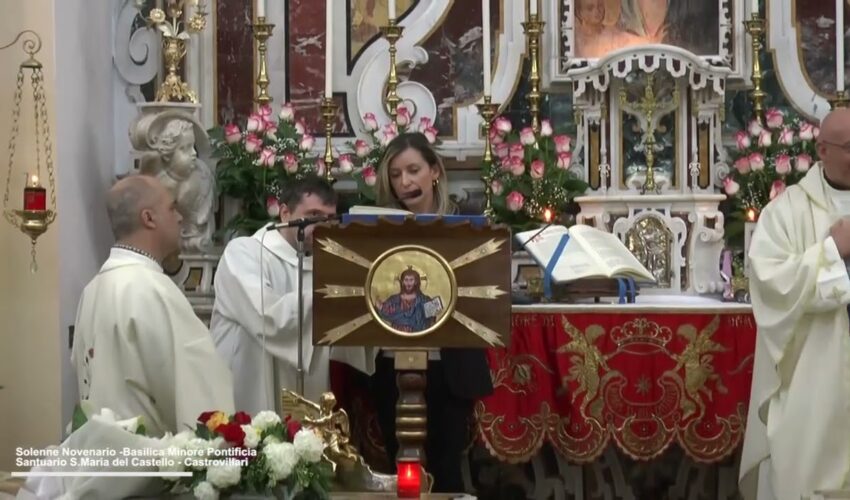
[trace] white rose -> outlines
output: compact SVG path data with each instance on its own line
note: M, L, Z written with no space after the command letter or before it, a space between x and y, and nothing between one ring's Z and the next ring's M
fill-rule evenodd
M310 429L301 429L296 434L293 440L293 444L298 455L307 462L313 463L317 462L321 459L324 449L324 445L317 433Z
M238 484L241 478L241 465L230 465L222 463L221 465L212 465L207 469L206 476L207 481L218 489L223 489Z
M209 482L203 481L194 488L193 493L196 498L200 500L219 500L219 493Z
M260 433L253 426L249 425L242 425L241 427L245 435L243 442L245 447L251 449L255 449L259 445L260 439Z
M260 411L252 420L251 425L261 432L272 426L281 422L280 418L275 412L271 411Z
M193 431L186 430L179 433L171 437L168 443L168 447L174 447L180 449L185 449L190 441L196 437Z
M292 470L299 460L293 444L284 442L285 443L277 443L269 444L262 450L266 458L266 462L269 466L271 478L275 481L280 481L284 480L291 474Z
M165 451L165 457L171 459L173 466L164 465L159 467L159 472L184 472L184 461L185 455L182 451L182 448L171 445ZM163 479L167 481L172 481L176 482L180 480L181 476L164 476Z

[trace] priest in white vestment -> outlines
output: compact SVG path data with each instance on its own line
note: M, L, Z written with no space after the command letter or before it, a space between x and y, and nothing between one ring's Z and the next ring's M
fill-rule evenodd
M850 325L847 308L850 298L850 282L845 263L850 255L850 109L837 109L824 119L818 139L818 152L821 159L797 185L790 187L763 210L754 233L749 254L751 262L750 289L754 314L758 328L751 395L740 474L740 486L745 498L799 500L817 491L850 488Z
M280 390L284 388L296 391L298 376L298 263L296 228L267 229L263 227L252 236L235 238L226 246L215 275L215 300L210 327L217 349L228 362L233 373L236 405L241 411L254 412L279 409ZM312 345L312 256L305 255L303 266L303 328L302 349L304 376L304 396L316 402L322 393L329 390L329 359L333 357L367 373L374 372L374 356L368 348L332 348ZM317 177L292 182L280 198L280 220L285 221L302 218L332 216L336 214L337 195L330 185ZM307 225L304 234L305 251L310 252L314 225Z
M194 427L198 417L203 411L220 410L229 414L234 411L232 381L229 369L216 351L208 330L180 290L164 272L159 262L179 249L181 219L172 195L157 179L145 176L131 176L120 181L110 190L107 201L110 220L117 243L99 272L84 290L78 308L71 362L76 368L81 399L89 402L97 412L106 407L123 418L142 416L147 432L155 437L168 432L175 433Z

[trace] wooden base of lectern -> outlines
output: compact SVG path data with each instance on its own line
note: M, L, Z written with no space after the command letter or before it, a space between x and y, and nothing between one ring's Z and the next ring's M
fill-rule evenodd
M396 435L399 445L397 460L416 460L424 467L426 466L425 445L427 434L427 406L425 398L425 392L427 381L428 350L401 350L395 351L395 362L396 378L399 396L396 406Z

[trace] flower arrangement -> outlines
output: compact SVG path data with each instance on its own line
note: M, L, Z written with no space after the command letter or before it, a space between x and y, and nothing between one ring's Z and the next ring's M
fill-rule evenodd
M438 132L430 118L422 116L414 126L411 113L404 105L398 105L396 121L380 126L373 112L367 113L363 116L365 132L369 134L369 140L359 139L348 143L349 153L340 154L338 161L339 165L334 173L349 174L356 180L361 202L375 202L375 192L374 187L377 180L377 169L389 142L400 134L417 131L425 135L430 144L436 144Z
M217 182L220 193L241 200L243 205L241 213L226 223L225 231L254 232L279 214L278 196L288 180L309 175L324 175L324 162L312 153L315 139L306 129L303 122L296 119L293 106L288 103L283 105L275 121L271 106L263 106L256 112L250 115L241 127L235 123L230 123L210 131L214 157L218 159Z
M288 498L327 498L333 473L331 465L323 460L324 444L319 435L311 429L302 428L299 422L288 418L284 421L273 411L263 411L252 417L243 411L229 416L220 411L201 413L195 431L185 431L168 438L168 455L176 458L173 466L159 468L167 472L192 472L191 477L177 476L166 478L173 480L172 493L192 492L196 498L203 500L217 500L221 494L237 493L268 494L277 489L284 488Z
M819 134L819 127L795 117L788 120L783 111L775 108L766 110L764 121L752 120L746 130L740 130L735 134L736 148L732 155L733 168L723 181L724 191L733 201L737 210L749 221L755 221L766 204L784 191L786 187L799 181L817 160L815 141Z
M535 134L531 127L526 127L515 133L509 118L501 116L495 119L489 135L494 154L493 176L491 180L492 208L497 220L519 229L524 228L549 220L563 209L574 197L583 193L588 187L585 182L568 170L572 164L571 137L565 134L555 134L550 120L542 120L539 133ZM490 166L483 164L485 178Z

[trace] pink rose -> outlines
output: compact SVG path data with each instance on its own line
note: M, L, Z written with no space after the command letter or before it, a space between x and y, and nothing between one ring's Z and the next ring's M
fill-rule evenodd
M740 185L728 176L723 180L724 190L728 196L733 196L740 190Z
M261 149L262 145L262 140L256 135L250 132L245 138L245 150L249 153L256 153Z
M506 200L506 204L509 211L516 212L521 210L524 204L524 198L522 194L516 191L513 191L507 195Z
M400 105L397 108L396 122L399 127L405 127L410 124L411 118L409 111L405 106Z
M383 147L386 147L392 140L398 136L398 131L397 126L393 123L384 126L382 130L382 136L380 142Z
M503 159L509 155L509 145L506 143L501 143L496 145L493 149L495 154L499 159Z
M361 139L357 139L354 144L355 153L357 157L362 158L367 157L371 149L366 141Z
M778 154L775 160L775 169L778 175L785 175L791 172L792 168L790 155L784 154Z
M248 118L246 126L246 130L249 132L263 132L265 125L265 120L263 120L263 117L257 114L251 114Z
M361 170L361 174L363 178L364 182L367 186L375 186L377 179L377 175L375 169L370 164Z
M240 128L236 124L230 123L224 126L224 133L225 141L230 144L238 143L242 137Z
M557 158L557 162L556 166L561 169L568 169L570 166L572 158L572 153L568 152L561 152L563 153L558 153Z
M266 202L267 208L267 212L270 217L275 218L279 217L280 213L280 208L279 203L276 197L272 196L268 196Z
M758 138L758 145L765 148L771 146L773 141L772 140L772 134L767 131L763 131Z
M421 117L418 124L417 129L420 133L424 133L427 129L432 127L433 125L431 118L427 117Z
M505 140L503 135L500 134L495 128L491 128L489 132L489 137L491 145L498 145L504 143Z
M493 124L495 129L500 133L504 135L511 132L512 128L512 124L511 124L510 120L505 117L500 116L494 120Z
M278 130L276 126L272 123L270 123L265 129L265 133L266 137L273 140L276 138L277 130Z
M298 169L299 165L297 157L292 153L288 153L283 156L283 162L285 170L289 173L296 173Z
M260 115L263 119L264 118L263 122L267 122L269 117L271 117L272 113L272 108L267 104L265 104L260 107L258 111L259 117Z
M555 146L556 152L559 153L569 152L571 143L571 137L567 135L556 135L553 139Z
M434 144L436 141L438 132L436 128L432 127L428 127L423 133L430 144Z
M819 133L820 131L819 127L815 126L813 129L813 135L814 139L817 139L819 137Z
M799 138L803 141L810 141L815 138L814 133L814 129L816 128L813 124L808 122L805 122L800 125L799 132Z
M748 129L749 134L753 137L758 137L765 131L759 120L755 119L749 122Z
M293 105L290 103L286 103L282 105L279 115L279 120L286 122L293 122L295 113Z
M520 143L524 145L532 145L536 142L536 138L533 129L530 127L526 127L521 130L520 135Z
M782 180L775 180L772 184L769 197L771 201L772 200L783 193L785 191L786 185Z
M306 152L312 149L315 141L314 137L309 134L304 133L301 139L299 146L301 150Z
M354 165L350 154L341 154L338 159L340 172L345 174L349 173L353 171Z
M792 145L794 142L794 131L787 127L784 127L780 133L778 139L778 143L784 145Z
M541 121L540 128L540 135L543 137L550 137L553 133L553 129L550 120L546 119Z
M509 156L513 158L517 158L524 159L524 145L515 143L510 145L509 150Z
M765 111L765 117L766 123L768 128L773 129L777 129L783 125L784 119L784 113L780 110L776 108L771 108Z
M735 169L741 174L746 174L750 172L751 168L750 161L748 156L744 156L737 159L734 164Z
M739 131L735 134L736 146L738 150L743 150L749 148L751 145L751 141L748 133L744 131Z
M796 170L803 173L808 171L812 163L812 159L810 155L804 153L797 156L796 159L795 166Z
M370 112L363 115L363 120L365 129L369 132L373 132L379 128L375 115Z
M491 182L491 191L494 196L500 196L503 192L504 187L502 183L502 182L497 179L496 179Z
M750 154L748 158L750 167L753 171L758 171L763 170L765 165L763 154L756 152Z
M316 175L320 177L325 175L326 171L326 165L323 158L321 157L317 157L315 163L315 171Z
M271 148L264 148L260 153L259 157L257 161L260 166L270 167L274 166L276 159L276 151Z
M302 135L306 133L306 127L302 120L301 122L300 120L296 121L294 127L298 135Z
M545 168L545 163L541 160L538 159L531 162L530 169L530 174L533 179L540 179L544 176Z
M508 167L513 176L519 176L523 174L525 170L525 165L522 159L515 157L509 157L508 162Z

